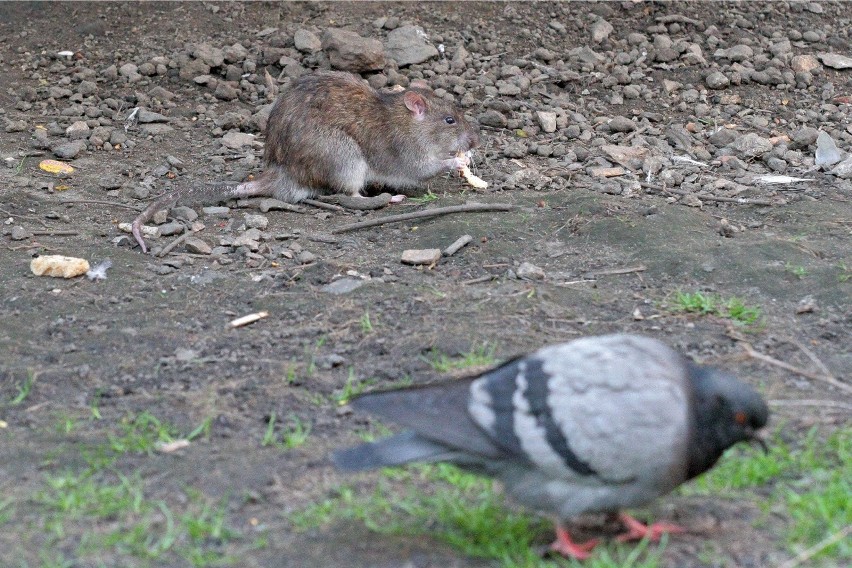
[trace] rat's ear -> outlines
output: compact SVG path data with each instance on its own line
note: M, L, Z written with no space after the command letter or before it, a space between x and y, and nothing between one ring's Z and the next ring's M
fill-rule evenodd
M420 89L427 90L431 90L425 80L421 79L415 79L410 82L410 87Z
M406 106L412 113L417 120L422 120L425 116L427 108L426 102L423 96L416 92L412 91L406 91L404 97L404 102Z

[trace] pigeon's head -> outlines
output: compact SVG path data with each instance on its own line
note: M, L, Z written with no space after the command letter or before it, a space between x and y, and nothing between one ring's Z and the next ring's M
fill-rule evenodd
M717 369L689 364L689 375L693 388L694 397L693 401L694 429L690 450L689 477L693 477L712 467L726 449L741 441L753 441L766 447L756 433L768 423L769 410L766 403L756 391L730 374Z

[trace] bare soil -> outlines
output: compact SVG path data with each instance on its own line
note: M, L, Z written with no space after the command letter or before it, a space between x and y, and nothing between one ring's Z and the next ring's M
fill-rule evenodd
M133 94L160 84L174 93L172 132L152 137L131 129L132 148L84 151L72 162L76 173L61 181L37 168L51 154L31 151L32 128L57 120L64 126L61 103L49 113L17 110L17 91L26 84L36 88L26 54L78 51L92 70L123 63L127 53L166 54L203 39L221 46L257 42L258 30L351 25L367 36L372 20L390 13L438 35L461 25L486 28L510 61L538 47L534 36L517 33L516 20L501 3L395 4L333 3L320 10L304 4L100 3L15 3L0 6L0 108L5 119L27 120L28 132L0 132L0 152L10 167L0 167L0 214L31 230L67 230L71 236L37 235L23 242L0 236L0 400L12 400L29 373L36 379L23 404L0 406L0 497L19 499L16 520L0 529L0 565L39 565L39 548L56 546L73 559L80 534L52 540L32 498L43 486L43 476L82 464L81 447L104 440L125 419L147 412L187 433L210 417L210 433L177 454L124 454L113 467L143 475L146 498L179 504L190 487L212 500L227 499L227 523L241 531L267 535L268 544L245 552L238 542L239 566L487 566L427 537L381 537L355 522L300 533L286 515L329 496L345 479L330 468L329 451L358 442L365 420L333 402L351 374L372 388L439 378L425 356L434 350L455 357L491 344L498 359L579 336L616 332L643 333L663 340L701 361L730 367L773 400L773 428L782 423L791 441L816 424L832 427L848 420L848 413L818 403L849 398L822 382L745 357L740 338L762 353L817 374L823 373L796 343L806 346L840 381L852 375L852 308L848 267L852 267L852 209L848 187L817 171L806 190L782 195L787 202L770 206L709 202L695 208L650 191L626 197L568 184L565 188L471 193L455 179L437 178L428 188L440 198L427 206L404 202L374 216L473 201L517 204L518 211L448 216L317 238L364 215L308 209L307 215L276 210L267 214L275 246L296 242L317 257L309 263L274 255L233 253L219 259L177 251L163 259L143 254L125 239L116 246L117 222L129 221L146 202L133 199L127 189L174 155L184 163L181 176L205 182L248 174L240 156L228 156L224 172L210 169L210 157L223 154L210 125L191 122L196 105L218 105L217 112L256 108L247 101L213 101L203 87L171 76L146 77L142 85L98 78L99 95L132 102ZM759 496L737 503L671 495L652 509L700 529L671 540L662 558L667 566L707 566L698 554L711 539L721 566L769 566L791 556L781 534L790 520L773 517L757 526ZM762 309L763 325L746 330L726 318L678 313L669 308L676 289L737 297ZM618 35L646 29L660 13L683 13L722 28L732 16L714 2L615 7ZM28 264L36 251L114 262L105 281L33 277ZM549 161L538 156L508 159L500 151L510 132L484 128L479 175L491 181L522 166L547 171ZM658 100L631 100L613 109L606 88L589 79L577 88L606 115L664 111L671 122L686 123L693 117ZM283 426L291 414L312 427L307 444L288 451L260 444L273 412ZM443 248L465 233L475 237L470 245L433 267L407 267L399 262L403 249ZM775 118L789 115L779 100L792 96L766 86L747 84L728 88ZM249 209L232 209L227 219L201 217L207 227L198 235L214 245L238 226ZM551 5L513 4L530 30L548 30ZM335 296L322 287L352 271L373 277L354 292ZM544 269L546 279L527 281L511 277L523 261ZM655 76L699 83L694 69L655 69ZM826 14L801 13L815 27L849 9L826 3ZM240 329L229 328L230 319L264 310L270 317ZM546 45L568 50L588 40L567 35ZM740 15L759 24L761 8L737 4ZM560 10L581 16L595 5L574 4ZM121 178L122 190L104 191L104 178ZM134 559L105 557L103 565L136 565ZM719 232L722 217L739 229L727 237ZM816 310L796 313L804 297L812 296ZM848 92L849 79L838 74L827 79ZM75 425L69 434L57 428L70 417ZM102 419L88 419L96 402ZM369 491L371 477L354 482Z

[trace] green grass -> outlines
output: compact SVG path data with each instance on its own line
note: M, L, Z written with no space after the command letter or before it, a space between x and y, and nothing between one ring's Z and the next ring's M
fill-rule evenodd
M799 279L804 278L808 273L807 269L801 265L794 265L788 262L785 265L785 270L795 276Z
M305 424L296 415L290 415L287 427L280 433L276 431L276 413L272 412L268 421L267 428L260 444L265 447L273 446L283 449L291 449L299 447L306 443L310 433L311 427Z
M838 282L843 283L847 282L852 280L852 269L845 262L841 262L836 265L839 271L837 278Z
M296 529L306 529L340 521L358 521L377 533L401 535L427 535L448 543L464 555L495 560L502 566L514 568L530 567L543 568L571 566L582 566L586 568L655 568L665 543L656 546L643 543L638 546L609 543L599 546L590 560L581 563L560 558L541 559L537 550L539 546L548 544L553 538L551 522L539 516L507 506L503 494L494 488L494 481L467 473L449 464L436 464L384 470L375 491L369 495L359 496L349 487L340 487L335 496L289 516Z
M36 379L36 375L33 371L29 370L23 382L17 386L17 394L8 403L13 406L18 405L24 402L30 394Z
M760 502L766 516L772 511L783 510L788 518L788 528L785 538L793 554L814 545L852 523L852 508L849 504L852 493L852 427L847 426L836 431L823 440L818 429L812 429L803 440L793 446L783 440L779 432L769 444L769 452L765 454L757 448L740 445L729 450L714 469L682 488L680 493L716 495L769 484L773 487L770 497ZM852 559L852 544L846 539L826 548L819 555L840 559Z
M410 197L409 199L412 203L420 205L432 202L437 200L440 198L430 190L427 190L427 192L421 196L415 197Z
M360 320L361 329L364 334L368 334L374 332L374 326L371 320L369 311L366 311Z
M347 378L343 388L333 394L331 398L334 403L338 405L343 405L348 403L351 399L360 394L368 387L376 383L375 379L356 380L354 368L350 366Z
M748 327L762 325L762 311L760 307L746 304L744 300L737 297L723 298L717 295L698 292L690 293L676 290L673 297L669 302L669 308L675 312L695 313L701 315L712 315L732 320L736 323Z
M372 494L359 495L350 487L341 487L329 498L291 515L290 520L298 530L341 522L360 522L375 532L398 535L425 535L448 543L464 555L495 560L498 565L512 568L529 567L656 568L667 542L655 546L645 542L637 546L606 542L596 548L592 558L582 563L559 558L540 559L536 551L552 539L551 524L540 517L508 505L492 480L469 474L446 463L384 469ZM852 427L846 427L826 436L814 428L801 440L785 441L782 427L769 443L769 452L742 444L728 451L713 470L682 487L679 494L752 500L764 512L755 524L767 523L770 516L786 518L787 531L779 535L792 557L852 524L852 508L848 507L852 476ZM852 556L852 547L847 540L828 545L816 558L840 565ZM713 558L713 551L708 549L705 554Z
M434 349L424 358L433 368L436 372L443 373L447 373L454 370L461 370L474 367L495 365L496 361L494 355L496 346L485 343L458 357L450 357Z
M219 566L238 563L234 553L264 545L261 541L247 542L227 521L227 500L213 501L191 487L183 488L184 496L177 496L172 503L153 498L140 472L122 473L122 456L142 454L145 460L166 459L152 452L157 443L179 439L178 429L147 412L124 417L112 430L99 433L100 440L58 445L41 467L45 470L39 488L15 498L0 499L0 525L14 524L21 532L20 548L38 555L37 566ZM193 439L210 434L212 419L208 418L184 438ZM299 436L309 430L300 424L295 424L283 443L299 444Z

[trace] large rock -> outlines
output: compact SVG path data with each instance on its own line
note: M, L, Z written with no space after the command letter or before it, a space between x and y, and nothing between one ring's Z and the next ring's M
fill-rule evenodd
M385 46L388 57L394 60L401 67L424 62L438 55L438 50L426 41L427 37L424 30L420 26L408 25L395 29L388 33Z
M386 61L382 43L376 39L364 38L353 32L344 29L330 28L322 34L322 49L327 53L330 63L333 68L357 73L382 70Z

